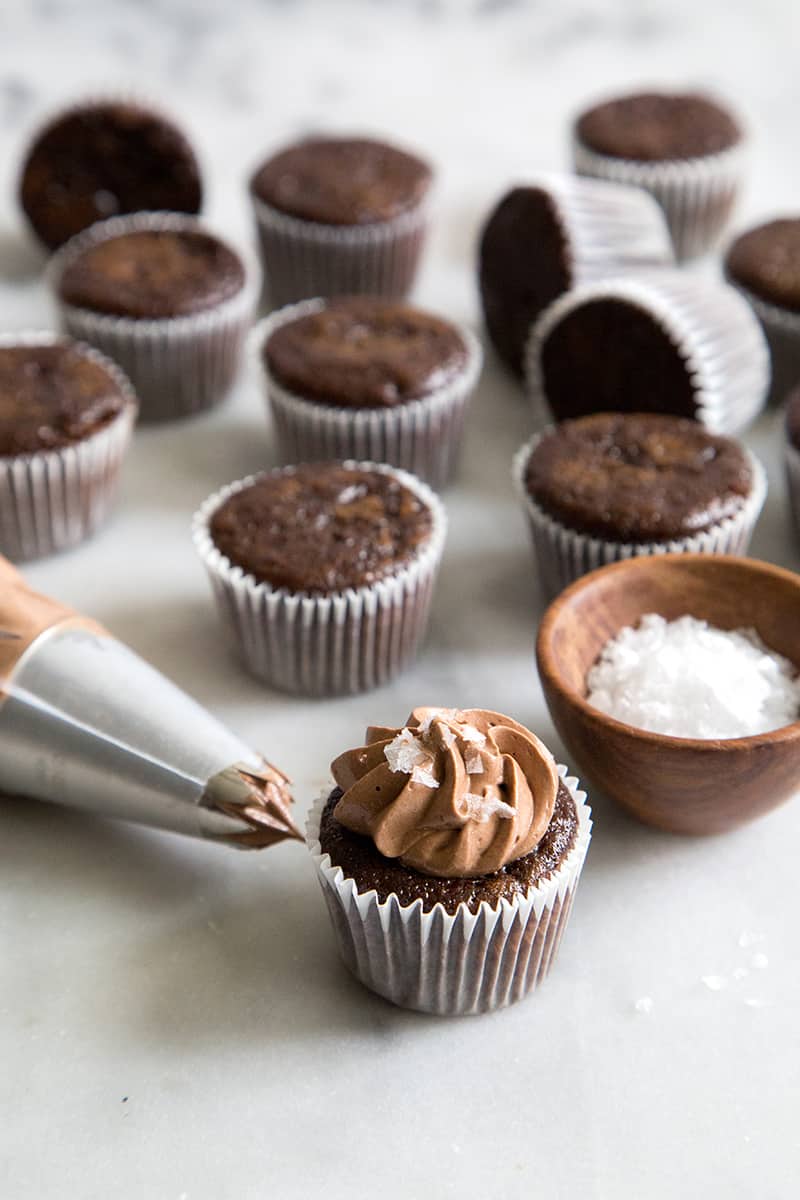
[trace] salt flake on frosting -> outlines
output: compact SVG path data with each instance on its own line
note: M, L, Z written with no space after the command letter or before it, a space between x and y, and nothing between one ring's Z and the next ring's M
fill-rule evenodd
M468 774L472 775L484 773L484 764L480 755L476 753L472 753L465 758L465 767Z
M515 811L513 807L498 798L489 796L483 796L471 793L465 793L463 801L464 810L462 815L469 819L485 822L495 815L506 819L514 817Z
M415 765L411 773L411 781L432 788L439 788L439 782L426 767L419 765Z
M484 746L486 742L486 736L474 726L468 724L464 724L459 731L461 738L465 741L476 745L480 747Z
M413 782L421 783L429 787L438 787L439 783L432 774L430 769L433 763L432 756L408 728L404 728L384 749L384 755L391 771L411 776Z

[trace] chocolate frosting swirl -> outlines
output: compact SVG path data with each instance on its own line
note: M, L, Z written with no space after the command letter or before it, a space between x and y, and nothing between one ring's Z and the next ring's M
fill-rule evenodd
M503 714L479 709L416 708L403 728L368 727L365 746L342 753L332 764L333 775L343 793L334 811L334 818L355 833L371 837L380 853L420 872L437 877L471 877L489 874L534 850L550 823L558 787L557 769L552 755L535 735Z

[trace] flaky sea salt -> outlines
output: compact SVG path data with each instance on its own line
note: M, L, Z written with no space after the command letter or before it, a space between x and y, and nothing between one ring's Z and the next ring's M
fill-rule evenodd
M469 775L482 774L484 770L483 760L479 754L475 753L465 757L465 767L466 771Z
M800 715L800 678L791 662L770 650L752 630L723 631L689 615L670 622L657 614L643 615L637 627L627 627L605 645L598 661L587 675L588 702L606 714L635 727L672 736L713 739L749 736L790 724Z
M467 818L483 822L487 821L496 814L502 818L512 818L515 814L514 808L510 805L496 797L465 793L462 799L463 811L462 815Z
M439 781L432 775L433 758L430 752L413 734L410 729L405 728L384 748L384 755L391 771L409 775L414 781L429 787L439 787Z

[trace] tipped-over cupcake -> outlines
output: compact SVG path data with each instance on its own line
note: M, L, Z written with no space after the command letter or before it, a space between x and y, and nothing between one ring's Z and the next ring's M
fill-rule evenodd
M523 997L546 976L558 947L589 843L591 822L584 794L535 735L512 719L492 711L423 707L414 710L402 728L369 727L364 746L344 752L331 764L336 786L311 811L307 833L344 962L363 984L401 1006L450 1016L494 1010Z

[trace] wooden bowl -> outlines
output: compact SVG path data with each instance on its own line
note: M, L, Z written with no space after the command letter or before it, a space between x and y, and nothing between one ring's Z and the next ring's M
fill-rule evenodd
M800 722L756 736L719 740L678 738L640 730L612 718L587 705L585 679L606 642L624 627L635 625L644 614L655 612L671 620L688 613L723 629L754 627L765 644L800 667L800 575L764 562L727 556L676 554L633 558L598 569L569 586L545 611L537 641L537 660L546 700L555 726L581 772L591 783L644 823L677 833L710 834L730 830L779 806L800 789Z

